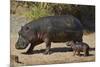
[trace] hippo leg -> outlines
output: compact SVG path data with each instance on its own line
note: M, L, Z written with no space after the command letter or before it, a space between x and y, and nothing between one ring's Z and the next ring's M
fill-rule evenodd
M50 54L50 51L51 43L47 37L44 42L46 43L46 49L44 53L45 54Z
M84 40L81 38L76 41L81 42Z
M80 51L78 51L78 56L80 56Z
M34 44L31 43L30 47L29 48L26 53L30 54L33 53Z
M84 56L89 56L89 51L88 50L84 50Z
M76 52L74 49L73 54L74 57L76 53Z
M74 43L79 42L83 42L83 39L79 37L76 37L79 39L73 39Z

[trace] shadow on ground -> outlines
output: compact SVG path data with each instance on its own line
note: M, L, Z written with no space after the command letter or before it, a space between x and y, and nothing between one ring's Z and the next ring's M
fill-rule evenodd
M70 52L74 51L70 48L62 47L58 48L52 48L50 49L51 55L52 53L63 52ZM42 50L35 50L30 53L22 52L22 54L31 55L31 54L35 54L44 53L45 51L45 49L40 49ZM95 48L90 48L89 52L90 51L95 51ZM92 56L91 53L90 56Z

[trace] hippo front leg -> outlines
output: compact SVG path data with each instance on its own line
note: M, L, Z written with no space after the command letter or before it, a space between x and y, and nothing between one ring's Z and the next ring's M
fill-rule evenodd
M33 53L34 46L35 45L31 43L30 47L29 48L26 53L29 54Z
M50 54L50 50L51 44L50 40L47 38L43 41L46 43L46 49L44 53L45 54Z

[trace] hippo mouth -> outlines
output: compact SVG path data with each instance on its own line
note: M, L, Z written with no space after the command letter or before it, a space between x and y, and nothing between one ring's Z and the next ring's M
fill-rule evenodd
M17 43L16 41L15 48L21 50L22 49L26 49L28 46L29 42L27 41L18 41Z
M16 43L15 48L19 50L24 49L26 49L28 46L28 44L20 44Z

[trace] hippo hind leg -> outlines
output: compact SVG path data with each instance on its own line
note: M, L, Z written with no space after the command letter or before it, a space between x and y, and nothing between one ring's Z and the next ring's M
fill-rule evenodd
M46 37L44 41L46 44L46 49L44 53L45 54L51 54L50 50L51 44L50 40L47 38Z
M84 56L89 56L89 50L87 49L85 50L84 51Z
M80 51L78 51L78 56L80 56Z
M75 40L74 38L74 41L73 39L74 43L80 42L84 42L83 41L82 37L81 39L77 39Z

